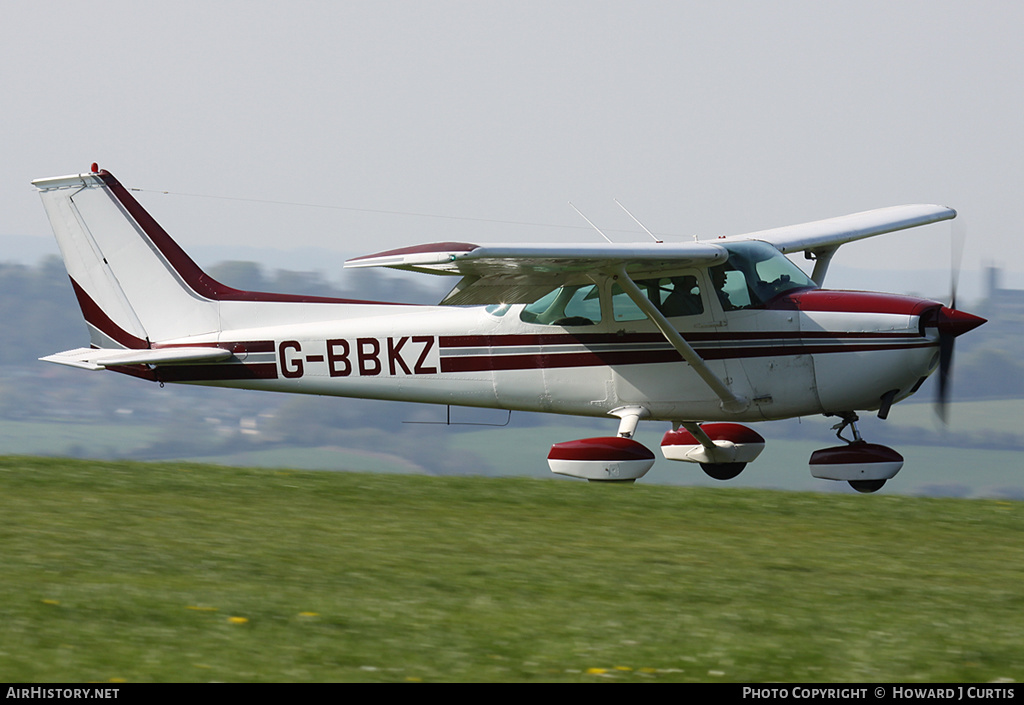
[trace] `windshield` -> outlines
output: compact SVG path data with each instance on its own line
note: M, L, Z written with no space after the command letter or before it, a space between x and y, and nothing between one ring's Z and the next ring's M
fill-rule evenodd
M801 270L786 257L772 246L757 240L725 244L730 256L726 263L709 269L714 288L725 311L762 307L768 302L783 293L800 289L817 288L816 284Z

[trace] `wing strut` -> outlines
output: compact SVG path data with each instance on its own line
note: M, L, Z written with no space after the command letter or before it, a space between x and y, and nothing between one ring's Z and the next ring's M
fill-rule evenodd
M825 278L830 262L839 246L825 248L805 250L805 257L815 262L811 278L819 287L823 287Z
M674 328L665 317L644 294L628 275L624 265L620 265L614 278L631 299L658 328L667 340L722 401L721 407L727 412L736 413L744 411L749 405L749 400L732 392L724 382L710 369L706 363Z

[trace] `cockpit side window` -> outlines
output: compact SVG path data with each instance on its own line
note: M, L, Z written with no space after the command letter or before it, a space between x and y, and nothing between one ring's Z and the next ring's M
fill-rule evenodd
M593 325L601 321L600 290L596 285L561 286L537 301L524 307L520 317L524 322L547 325L568 326L576 326Z
M753 241L726 244L731 256L726 263L709 269L713 287L722 306L725 311L762 307L780 294L800 289L817 288L816 284L801 270L780 252L766 243Z
M723 310L730 311L753 307L750 290L747 285L747 279L743 272L733 267L731 261L721 265L710 268L709 272L713 286Z

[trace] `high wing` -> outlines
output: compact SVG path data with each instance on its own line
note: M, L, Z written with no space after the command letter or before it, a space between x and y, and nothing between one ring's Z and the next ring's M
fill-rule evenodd
M930 224L955 218L957 214L954 209L939 205L915 204L890 207L796 225L771 229L735 236L720 238L717 242L726 242L742 240L758 240L771 244L784 254L803 251L806 258L816 262L811 277L819 286L823 286L830 262L837 249L843 244L878 235Z
M806 223L720 238L720 242L743 240L759 240L771 244L784 254L800 251L818 252L837 249L842 244L882 234L930 224L955 218L957 214L955 210L944 206L924 204L889 207Z
M726 261L729 253L718 244L696 242L686 243L556 244L487 245L447 242L388 251L348 260L345 267L386 267L437 274L460 275L464 278L441 303L448 305L475 305L497 303L531 303L561 285L590 281L588 275L596 271L613 272L624 266L631 277L643 279L661 272L692 267L711 267Z
M758 240L771 244L784 254L805 250L809 259L817 260L812 278L821 286L832 254L843 244L882 234L956 218L956 211L945 206L918 204L890 207L796 225L719 238L712 242L670 243L483 245L459 242L435 243L387 251L348 260L344 267L384 267L444 275L460 275L464 277L441 303L448 305L477 305L495 303L528 303L536 300L559 286L587 281L588 274L597 271L617 271L621 266L635 279L655 276L659 273L691 267L710 267L723 263L729 255L720 244L746 240Z

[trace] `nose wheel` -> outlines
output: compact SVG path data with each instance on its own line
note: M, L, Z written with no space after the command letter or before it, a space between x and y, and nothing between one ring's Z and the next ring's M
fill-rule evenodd
M873 493L882 488L887 480L896 475L903 466L903 458L899 453L888 447L864 441L856 424L858 418L856 414L849 412L840 415L842 421L833 427L838 438L847 445L818 450L813 453L810 460L810 468L812 476L823 479L846 481L856 491L862 493ZM845 437L842 433L849 428L853 439Z

